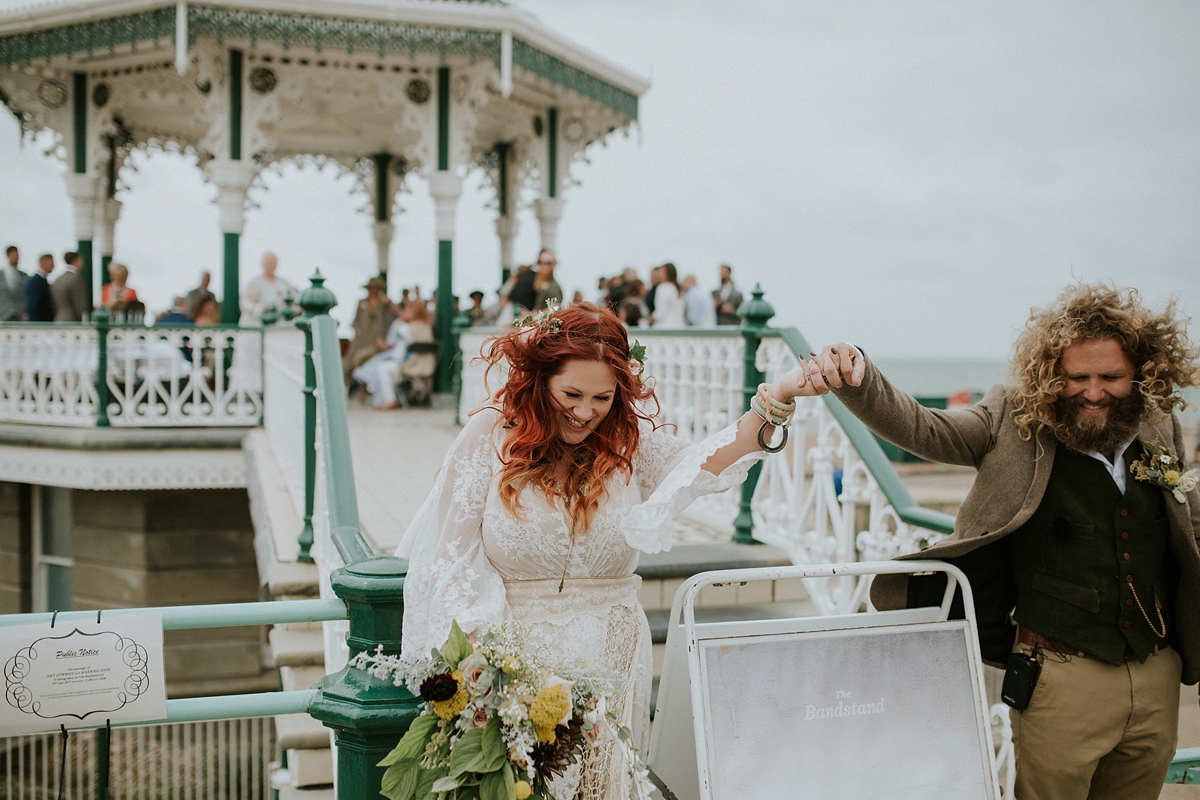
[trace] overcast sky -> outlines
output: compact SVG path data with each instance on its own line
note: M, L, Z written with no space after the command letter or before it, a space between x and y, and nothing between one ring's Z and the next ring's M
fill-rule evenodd
M559 231L560 284L592 293L598 276L670 260L711 287L720 261L731 263L743 290L760 281L782 324L797 325L812 342L849 338L882 357L1003 359L1031 306L1047 303L1074 278L1138 286L1156 305L1175 293L1189 314L1200 315L1200 6L1191 2L752 2L605 0L523 0L518 4L564 35L653 80L641 103L639 128L592 151L589 164L576 166ZM299 282L317 265L329 273L345 317L375 263L366 198L331 173L288 169L254 192L242 248L244 280L266 248L280 253L282 275ZM185 155L139 155L126 173L116 252L151 308L163 308L207 266L219 274L221 243L212 189ZM0 244L18 243L28 269L37 252L73 246L71 217L60 165L20 138L13 118L0 119ZM499 256L488 199L474 175L459 205L455 291L496 288ZM393 285L434 286L436 258L431 201L425 183L410 179L391 260ZM533 261L538 243L536 220L523 213L517 260Z

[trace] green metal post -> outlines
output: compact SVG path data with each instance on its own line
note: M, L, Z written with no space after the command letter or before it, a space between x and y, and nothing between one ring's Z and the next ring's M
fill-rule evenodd
M435 337L441 344L436 384L438 391L444 392L452 390L455 351L452 345L452 324L453 306L452 283L452 241L438 240L438 289L436 307L436 326Z
M756 285L751 300L747 301L737 310L742 320L741 332L745 342L744 359L743 402L743 412L750 411L750 401L765 376L757 369L756 358L763 332L768 322L775 314L773 307L764 300L761 286ZM742 486L739 513L734 523L735 529L734 542L744 544L759 544L752 536L753 528L752 501L762 466L760 461L751 468Z
M107 334L110 327L111 315L105 308L101 307L93 314L93 320L97 330L98 338L98 359L96 379L96 386L98 411L96 423L97 427L110 427L107 409L109 399L107 377Z
M231 49L229 53L230 124L230 159L236 161L241 160L242 138L243 57L241 50Z
M463 425L460 417L460 410L462 387L462 376L464 365L464 361L460 344L461 333L471 327L471 318L465 312L461 312L453 318L452 336L454 357L454 373L453 388L455 396L455 425Z
M221 313L221 322L225 325L237 325L240 318L239 265L240 255L240 233L224 233L223 292L223 299Z
M80 255L82 265L80 273L85 289L86 308L94 307L93 274L93 240L86 239L77 240L77 251Z
M449 129L450 107L450 67L439 67L437 76L438 128L437 148L438 146L437 167L438 171L445 171L449 169Z
M336 304L336 298L331 291L323 286L325 280L318 268L310 279L311 286L301 293L298 302L305 315L294 322L305 334L305 440L305 513L303 527L298 540L299 548L298 561L312 563L311 549L314 539L312 520L314 511L316 479L316 458L317 380L313 352L313 336L311 319L320 314L327 314Z
M420 713L422 701L391 680L381 680L364 671L349 666L321 681L319 694L309 707L310 714L334 730L338 756L336 797L340 800L362 800L379 797L384 769L377 765L394 747ZM334 593L348 604L350 622L347 642L351 659L361 652L374 653L379 646L386 655L399 655L401 648L404 579L408 562L394 557L376 557L335 571L330 577Z
M377 222L389 222L391 208L389 203L390 193L389 168L392 157L389 153L381 153L373 156L376 182L375 216Z
M97 729L96 734L96 782L94 796L99 800L108 800L109 796L110 770L110 758L111 740L110 731L106 727Z
M73 77L73 169L76 174L87 174L87 74L83 72L74 72Z
M558 169L557 160L558 114L558 108L550 107L548 111L547 137L548 141L548 182L547 191L548 197L553 198L557 196Z

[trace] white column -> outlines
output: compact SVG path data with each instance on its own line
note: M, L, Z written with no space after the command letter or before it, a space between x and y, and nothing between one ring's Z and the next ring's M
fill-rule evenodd
M392 222L376 221L373 227L374 236L377 247L378 274L384 275L388 274L390 246L395 234L395 227Z
M456 205L462 191L462 179L450 171L437 171L430 179L430 188L435 204L436 231L438 241L452 241L454 237L456 210Z
M115 226L119 219L122 203L114 198L107 198L99 203L96 216L96 234L95 239L98 253L102 260L106 258L111 259L115 250Z
M99 188L100 182L97 176L90 174L68 173L66 177L69 196L72 202L76 240L94 240L97 209L99 203Z
M514 242L519 229L519 224L515 215L511 214L499 216L496 221L496 231L500 241L500 260L502 269L505 270L505 274L511 274L515 267L514 256Z
M216 200L220 214L220 224L222 233L242 234L244 226L246 197L256 175L252 162L226 159L212 159L207 168L209 176L218 189L218 196Z
M553 198L543 197L535 202L536 215L539 222L541 235L541 248L556 251L556 244L557 226L562 214L563 198Z

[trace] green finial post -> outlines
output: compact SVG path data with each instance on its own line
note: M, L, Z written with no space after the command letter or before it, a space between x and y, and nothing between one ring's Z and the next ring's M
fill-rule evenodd
M420 713L422 701L390 679L382 680L363 670L348 666L319 683L320 692L310 706L309 713L334 731L337 747L337 799L346 800L379 797L385 768L376 766L394 747ZM330 577L333 592L347 603L350 628L347 643L351 660L361 652L399 655L401 648L404 579L408 562L394 557L377 557L334 571Z
M316 481L316 373L313 355L313 337L311 323L313 317L328 313L337 303L335 295L323 285L325 280L318 268L310 279L311 285L301 293L298 302L304 316L294 322L305 334L305 441L305 513L303 527L298 539L299 549L297 561L312 563L311 548L315 539L312 522L314 509Z
M96 427L111 427L108 415L109 394L108 390L107 335L111 325L111 315L107 309L100 306L93 315L93 321L96 327L98 336L98 361L96 377L97 409Z
M737 312L742 320L741 332L745 342L744 357L743 412L750 411L750 401L765 376L756 366L756 357L762 338L762 333L767 327L769 321L775 314L773 307L763 299L763 290L756 284L750 300L744 302ZM752 536L753 524L751 504L762 467L761 461L752 467L742 487L739 512L734 524L735 528L734 543L759 544Z

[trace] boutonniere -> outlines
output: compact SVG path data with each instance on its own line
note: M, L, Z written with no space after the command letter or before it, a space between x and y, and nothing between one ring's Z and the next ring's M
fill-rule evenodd
M1185 470L1179 458L1170 452L1156 439L1153 443L1142 442L1144 451L1142 456L1130 465L1130 471L1137 480L1152 483L1172 493L1173 497L1180 503L1186 502L1185 493L1195 488L1200 481L1200 475L1195 468Z

